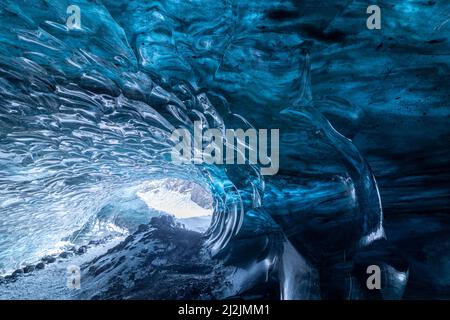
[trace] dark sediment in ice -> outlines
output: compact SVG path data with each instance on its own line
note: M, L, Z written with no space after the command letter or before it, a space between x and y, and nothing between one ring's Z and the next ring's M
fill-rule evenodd
M79 297L85 299L216 299L224 296L221 290L226 286L224 266L216 260L212 259L204 246L205 239L203 235L197 232L187 230L175 224L173 219L167 215L160 218L153 218L149 225L141 225L135 233L129 236L121 243L104 254L83 266L82 279L82 292Z

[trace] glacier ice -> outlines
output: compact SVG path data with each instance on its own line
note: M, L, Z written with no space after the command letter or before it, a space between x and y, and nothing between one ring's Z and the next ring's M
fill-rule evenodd
M315 55L333 55L332 49L320 52L298 28L306 17L295 12L302 1L215 1L209 0L177 1L110 0L100 2L76 1L81 10L82 28L73 31L66 26L66 9L71 3L65 0L35 0L31 6L24 1L0 0L0 59L0 269L6 272L35 261L70 242L82 243L96 237L132 233L162 211L190 218L214 212L202 246L226 268L235 268L228 276L236 296L264 283L276 282L279 287L279 299L365 298L374 296L364 286L364 268L370 261L381 265L388 287L380 296L395 299L402 295L407 281L407 267L386 239L380 195L372 170L353 142L344 135L323 114L340 119L345 115L356 123L363 112L351 104L344 112L333 104L346 104L337 98L315 101L311 73ZM258 165L177 165L170 161L171 134L177 127L192 131L194 121L200 121L204 130L234 128L280 129L280 170L276 176L262 176ZM213 199L192 201L173 189L152 188L152 182L163 181L188 181L211 192ZM139 242L143 237L139 232L132 240ZM351 126L342 130L352 135ZM326 35L316 36L327 42ZM323 92L325 84L316 85Z

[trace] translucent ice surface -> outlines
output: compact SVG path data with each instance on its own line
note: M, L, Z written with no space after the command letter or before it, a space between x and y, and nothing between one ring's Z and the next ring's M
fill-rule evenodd
M279 286L277 299L362 298L372 297L365 286L366 266L380 264L387 286L376 298L399 298L403 293L408 277L408 267L386 240L382 203L374 173L359 149L365 149L385 180L394 177L393 187L418 183L427 176L395 176L406 167L390 161L402 150L413 151L414 143L392 128L372 135L380 110L391 115L389 121L409 113L407 107L400 112L388 109L392 100L371 91L382 87L385 93L402 81L395 68L386 71L386 77L395 76L393 80L364 85L380 64L391 65L388 57L363 63L353 52L368 42L366 33L347 32L362 42L350 46L339 28L341 16L355 17L352 10L361 14L364 27L365 12L361 1L324 1L322 12L316 1L212 0L179 1L175 0L149 1L135 0L75 1L80 10L80 29L67 27L67 7L74 3L64 0L0 1L0 271L7 273L73 244L84 244L94 239L124 236L140 230L139 226L164 213L172 215L189 230L201 231L205 249L212 258L237 270L229 280L233 295L239 295L263 284L274 283ZM279 129L279 169L276 175L263 176L259 164L180 164L172 161L173 131L180 128L194 133L194 122L202 124L200 130L215 129L226 143L225 129ZM436 193L425 191L399 196L399 210L406 210L408 200L420 196L436 199L435 207L444 205L445 188ZM448 58L435 54L436 72L448 74ZM365 109L368 92L373 92L374 110ZM398 22L405 29L405 22L392 10L386 13ZM395 192L386 188L391 210ZM435 127L442 139L448 139L441 125ZM396 8L402 12L416 12L404 4ZM420 96L424 104L434 99L434 95ZM438 29L444 30L448 24L442 16ZM203 140L197 146L202 150L211 141ZM433 31L427 30L413 35L419 38ZM418 125L408 125L412 137ZM403 137L395 149L393 137ZM395 64L405 60L394 55ZM419 74L403 65L400 69ZM434 54L429 47L422 55ZM401 43L414 43L409 37Z

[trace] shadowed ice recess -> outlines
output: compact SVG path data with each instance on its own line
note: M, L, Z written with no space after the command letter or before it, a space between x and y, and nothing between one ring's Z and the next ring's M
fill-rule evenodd
M176 0L154 1L133 0L112 1L62 0L0 1L0 270L4 275L38 261L43 257L98 241L128 238L105 254L75 262L82 265L82 288L77 293L64 288L66 262L61 262L60 272L50 269L58 284L54 289L44 269L0 285L0 298L28 297L21 288L34 281L37 295L40 278L45 284L39 298L173 298L194 299L227 298L323 299L402 298L411 272L423 268L416 258L403 254L401 246L405 226L400 219L392 219L392 235L399 243L387 242L391 235L384 227L382 203L375 178L378 173L395 190L386 192L390 209L409 214L413 204L402 205L405 194L401 192L415 176L396 160L424 142L403 144L405 140L379 143L395 129L376 131L377 122L391 101L385 94L371 102L366 95L387 91L405 81L397 74L409 66L393 67L383 80L374 70L384 59L363 61L355 56L371 56L373 49L358 47L368 42L363 1L335 1L320 8L315 1ZM280 129L280 168L276 176L262 176L257 165L211 165L177 164L171 161L172 131L183 127L192 132L194 121L200 121L203 129ZM449 188L447 183L433 195L418 188L406 194L419 200L422 193L434 207L449 208L443 195ZM367 266L376 264L382 271L382 290L367 290ZM68 29L66 8L73 4L80 6L81 29ZM342 18L347 16L350 25L361 19L361 32L351 34L356 44L347 43ZM431 293L447 297L450 279L446 272L443 282L433 280ZM444 40L447 57L438 56L432 67L448 75L448 41ZM387 121L399 118L409 120L409 110L391 109ZM420 1L406 1L396 10L413 12ZM422 280L413 280L409 297L421 297L415 290L424 287ZM403 21L391 7L386 13L401 25ZM411 215L404 218L408 226L421 224ZM435 264L436 270L445 270L448 257ZM403 45L391 49L399 60ZM436 130L448 137L442 124L436 124ZM372 160L376 168L374 175L365 158ZM443 16L439 28L449 30ZM438 114L448 118L448 107ZM443 157L449 155L448 149L440 148ZM419 98L409 93L404 99Z

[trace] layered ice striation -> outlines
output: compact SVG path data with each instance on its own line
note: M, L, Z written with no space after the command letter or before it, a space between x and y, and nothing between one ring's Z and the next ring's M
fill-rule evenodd
M210 0L176 1L94 1L36 0L32 2L0 0L0 268L6 272L32 262L69 244L133 233L126 242L92 262L87 277L106 277L93 283L108 285L107 278L118 274L111 269L102 276L102 262L120 259L122 274L131 271L122 264L149 253L143 249L148 241L165 242L160 230L193 240L195 248L186 251L185 264L192 264L196 254L205 264L198 273L211 280L210 286L180 296L168 291L166 296L148 291L105 292L100 298L149 297L220 298L243 295L270 284L282 299L349 298L401 298L409 270L396 248L386 241L380 195L371 169L352 141L337 131L322 113L329 115L338 126L342 128L342 117L358 118L357 107L335 97L313 98L311 85L312 59L340 48L331 42L326 52L322 46L340 36L321 32L349 7L347 1L334 2L321 11L313 1L214 1ZM193 132L195 121L200 122L203 130L214 128L225 135L225 129L280 129L280 169L275 176L262 176L257 165L178 164L171 161L172 132L180 127ZM180 230L169 221L164 228L137 227L162 213L173 214L192 231ZM373 264L379 265L383 273L383 290L375 292L366 288L366 267ZM81 28L68 29L66 8L73 3L81 8ZM173 246L166 259L179 266L185 260ZM219 290L223 280L233 283L231 291ZM171 277L187 278L174 271ZM321 83L317 87L323 93L325 84ZM214 263L224 267L220 274ZM138 268L139 264L130 263L129 268Z

